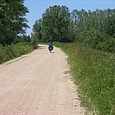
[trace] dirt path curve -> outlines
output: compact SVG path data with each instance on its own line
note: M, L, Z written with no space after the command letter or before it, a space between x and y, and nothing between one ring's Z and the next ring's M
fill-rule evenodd
M46 45L40 45L40 48L36 50L31 53L15 59L1 65L0 66L0 115L84 115L84 110L80 106L79 101L75 98L77 98L75 85L74 84L71 80L69 76L65 73L67 70L68 66L66 61L67 57L60 49L55 47L54 52L50 53L48 52L47 47Z

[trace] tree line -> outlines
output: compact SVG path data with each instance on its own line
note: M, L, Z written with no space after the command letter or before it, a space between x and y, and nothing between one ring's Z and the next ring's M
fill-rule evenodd
M20 41L24 41L24 39L26 38L22 37L26 32L26 28L30 28L29 27L27 24L28 21L27 20L25 17L26 13L30 13L29 12L28 8L24 6L24 0L0 0L0 44L4 45L8 45L14 43L16 43ZM27 38L29 42L30 38L29 35L26 39L27 41Z
M115 51L115 9L111 9L101 10L97 9L94 11L89 10L87 11L83 9L80 10L74 9L71 13L68 8L69 7L56 5L55 6L51 6L48 8L46 10L42 15L42 18L35 21L35 23L33 26L32 38L36 38L39 41L47 42L51 39L52 41L65 42L77 42L90 47L102 50L111 51Z

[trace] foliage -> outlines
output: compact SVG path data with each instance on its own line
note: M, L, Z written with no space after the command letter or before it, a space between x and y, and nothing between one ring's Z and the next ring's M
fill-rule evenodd
M69 56L68 61L70 65L71 74L75 77L74 78L75 82L78 87L79 97L82 102L82 105L93 114L102 115L114 115L115 113L115 92L114 94L115 86L115 63L115 54L111 53L108 53L100 51L94 50L90 48L79 45L75 43L73 44L67 44L63 43L59 44L56 43L55 45L62 48L62 50L68 54Z
M105 33L106 33L112 37L114 37L115 39L115 13L114 15L106 18L104 22L104 29ZM109 27L109 28L108 29L108 27Z
M38 41L48 42L51 38L53 41L66 42L76 42L82 44L86 46L89 46L93 48L105 51L114 52L115 50L114 45L115 47L115 9L111 10L112 9L102 10L97 9L94 11L89 11L91 10L85 11L84 9L78 10L75 9L71 12L69 12L69 9L65 6L59 6L55 5L46 9L45 13L43 13L42 18L43 19L36 20L35 24L33 26L33 33L32 35L38 39Z
M33 48L31 44L30 43L22 42L24 43L19 43L5 46L5 47L1 45L0 46L0 64L7 61L20 56L24 54L26 54L34 50L33 49Z
M89 10L90 11L86 11L83 9L79 11L77 10L73 10L71 13L72 25L73 23L74 31L76 32L74 37L75 41L76 42L89 46L93 48L94 48L106 51L115 51L114 47L115 43L114 37L115 29L115 20L114 22L115 16L115 9L111 10L112 9L103 10L95 9L97 10L92 12ZM108 43L109 41L109 45Z
M16 36L15 40L14 38L14 43L24 42L28 42L28 43L32 41L31 37L28 35L24 35L22 36Z
M45 42L49 41L51 39L54 41L66 42L70 41L68 37L69 28L70 22L70 14L69 9L65 6L60 6L55 5L55 6L50 7L46 9L45 13L44 14L43 12L42 19L37 20L34 25L33 28L34 36L35 34L37 38L40 39Z
M34 26L33 24L33 29L34 35L31 36L34 37L39 41L41 41L42 37L42 20L40 19L38 20L36 20Z
M23 5L24 1L25 0L0 0L0 34L1 32L0 37L0 44L4 45L11 44L14 42L17 36L17 35L21 34L25 34L25 28L26 28L30 27L26 24L27 21L25 17L24 17L26 13L28 13L29 12L27 8Z

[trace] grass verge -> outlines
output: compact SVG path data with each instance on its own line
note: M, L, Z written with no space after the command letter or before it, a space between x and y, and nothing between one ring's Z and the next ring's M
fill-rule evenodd
M81 46L76 44L54 43L55 46L59 47L69 56L68 61L68 62L70 65L70 71L73 76L74 76L75 82L78 87L79 96L81 101L81 104L89 111L94 114L99 115L115 115L115 54L111 53L107 53L105 52L99 51L89 48Z
M0 45L0 64L15 58L20 56L31 52L32 50L33 52L33 45L29 43L19 43L10 45L3 47L5 46Z

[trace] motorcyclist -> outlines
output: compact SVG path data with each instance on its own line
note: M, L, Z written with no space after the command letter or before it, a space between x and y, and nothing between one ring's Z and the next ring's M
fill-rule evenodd
M53 45L51 40L50 39L48 50L49 48L50 53L53 49Z
M50 39L49 46L49 47L53 47L52 42Z

